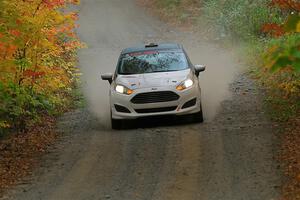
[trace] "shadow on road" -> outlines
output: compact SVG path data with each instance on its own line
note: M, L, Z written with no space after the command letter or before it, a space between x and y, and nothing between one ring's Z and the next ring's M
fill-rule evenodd
M195 124L200 122L195 122L192 117L192 116L187 115L185 116L174 116L170 115L168 116L164 116L146 117L133 120L127 120L123 122L123 126L122 129L128 129L147 128L164 127L181 126L182 126L190 124Z

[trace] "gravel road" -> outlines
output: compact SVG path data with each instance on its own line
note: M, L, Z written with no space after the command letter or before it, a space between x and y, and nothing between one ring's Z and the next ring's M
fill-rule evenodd
M201 37L189 32L182 32L169 27L153 17L149 16L131 0L82 0L82 5L78 8L80 17L78 34L89 47L79 52L80 63L83 73L83 90L90 108L69 113L62 117L58 126L62 133L61 139L42 160L40 167L21 184L7 193L2 199L31 200L39 199L48 200L165 200L277 200L280 183L280 172L275 160L277 140L275 136L275 130L263 111L262 98L263 93L242 71L230 52L218 49L215 45L202 41ZM100 81L100 73L113 72L119 53L122 48L138 43L152 41L174 41L184 44L193 62L207 65L207 71L201 75L201 81L206 121L202 124L194 124L178 119L163 118L133 121L132 129L117 131L109 130L108 94L108 83Z

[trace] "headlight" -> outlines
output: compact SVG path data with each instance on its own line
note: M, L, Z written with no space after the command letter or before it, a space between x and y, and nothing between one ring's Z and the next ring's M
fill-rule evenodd
M192 85L193 87L194 82L192 81L194 80L188 79L184 81L175 88L180 91L181 91L191 87Z
M121 94L124 94L131 95L133 92L134 91L124 86L120 85L116 85L115 87L115 91Z

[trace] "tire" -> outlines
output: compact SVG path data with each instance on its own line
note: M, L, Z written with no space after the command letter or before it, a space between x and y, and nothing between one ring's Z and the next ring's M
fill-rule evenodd
M111 118L111 125L112 129L117 130L123 129L122 128L122 120L118 120L114 119Z
M193 117L195 122L200 123L202 123L204 120L202 106L200 102L200 110L197 114L196 112Z

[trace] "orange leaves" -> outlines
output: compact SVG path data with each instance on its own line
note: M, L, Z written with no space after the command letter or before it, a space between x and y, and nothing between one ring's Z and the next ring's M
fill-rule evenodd
M267 24L263 25L262 30L263 33L268 33L275 37L279 37L284 35L285 33L284 29L280 25L272 23Z
M84 48L84 46L81 42L74 40L75 41L71 41L67 42L64 44L65 50L70 51L71 51L75 49L82 48Z
M285 15L286 19L284 23L280 25L272 23L266 24L262 27L262 32L266 33L270 33L271 35L275 37L279 37L289 33L295 33L300 32L300 2L293 0L272 0L271 6L277 6L283 10L293 11Z
M300 3L299 1L291 0L272 0L271 5L273 6L277 6L281 8L282 9L288 10L292 10L300 12Z
M66 26L63 26L56 28L56 32L59 33L75 33L73 31L73 27L68 25L64 25Z
M11 30L8 32L12 35L16 37L19 37L21 34L22 33L18 30L17 30L13 29L15 30Z
M300 117L295 117L295 119L292 119L287 122L284 128L284 134L281 134L281 140L282 138L281 146L280 159L283 163L282 168L285 174L289 178L284 182L283 189L282 193L285 200L298 200L300 197L300 144L299 146L300 138L299 134L300 130Z
M68 0L68 2L76 5L80 4L80 0Z
M38 72L31 70L25 70L23 73L23 74L25 77L29 77L35 79L40 78L46 74L45 72Z
M10 44L7 46L7 50L8 54L12 54L16 52L14 51L16 51L18 47L12 44Z
M16 23L17 25L21 25L22 23L22 21L18 19L17 18Z
M43 0L44 4L50 9L56 8L61 6L65 5L66 1L65 3L65 0Z
M12 44L1 43L0 41L0 64L1 62L1 56L2 58L5 57L10 57L16 52L17 48L18 47Z
M74 4L79 4L80 1L78 0L43 0L43 2L46 6L47 7L50 9L56 8L64 6L69 3Z
M78 19L78 13L72 12L74 13L70 13L70 17L73 21L77 21Z

